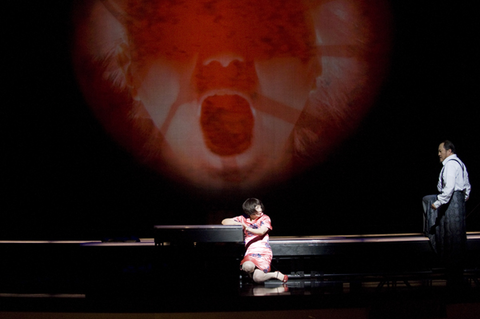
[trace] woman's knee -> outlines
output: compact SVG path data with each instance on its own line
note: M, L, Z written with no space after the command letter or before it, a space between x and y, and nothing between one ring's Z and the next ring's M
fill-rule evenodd
M254 263L250 261L247 261L242 264L242 270L248 273L253 273L255 269L255 265Z

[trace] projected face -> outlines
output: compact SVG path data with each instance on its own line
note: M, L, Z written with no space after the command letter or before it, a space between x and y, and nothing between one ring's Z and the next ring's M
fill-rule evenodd
M211 190L233 189L246 190L271 184L319 162L324 154L350 130L370 105L379 81L378 64L384 65L380 58L388 46L377 42L386 38L372 27L381 22L365 14L364 7L370 5L372 14L379 10L376 1L300 1L296 0L272 1L245 0L183 1L112 0L94 1L88 5L81 5L77 21L77 39L76 63L81 66L79 78L87 97L109 130L141 160L165 175L188 184ZM115 120L106 119L115 114Z

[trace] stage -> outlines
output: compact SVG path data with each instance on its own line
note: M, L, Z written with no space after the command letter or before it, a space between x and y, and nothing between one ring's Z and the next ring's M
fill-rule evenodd
M381 317L388 313L392 318L404 316L425 318L452 317L448 312L459 305L472 309L480 309L480 232L469 232L468 236L466 260L461 284L451 287L447 281L446 272L433 253L427 238L421 234L382 234L335 236L271 237L270 242L274 255L271 268L289 275L289 282L284 285L278 281L268 281L263 284L255 284L237 269L243 252L241 243L235 242L220 243L216 242L181 244L170 242L156 242L154 238L96 241L1 241L0 312L58 312L106 313L110 312L161 313L227 312L232 313L255 311L316 311L337 310L351 315L353 311L360 311L366 318Z

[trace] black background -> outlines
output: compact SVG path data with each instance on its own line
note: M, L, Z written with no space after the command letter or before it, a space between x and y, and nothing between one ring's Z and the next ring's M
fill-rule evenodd
M2 88L2 202L0 214L0 239L95 239L119 236L151 237L154 224L202 224L219 223L223 218L241 214L242 197L226 196L215 200L188 192L141 166L106 133L88 108L77 86L71 63L71 1L51 0L47 1L6 1L2 69L3 82ZM478 144L479 70L479 19L475 2L465 1L391 1L393 16L393 50L389 74L375 105L356 131L325 164L309 171L285 184L250 195L262 199L273 221L274 235L308 235L418 232L422 230L422 196L436 192L437 176L441 168L437 155L437 145L447 137L456 144L458 156L467 164L473 191L467 206L467 230L480 230L480 212L477 186L480 182L480 153Z

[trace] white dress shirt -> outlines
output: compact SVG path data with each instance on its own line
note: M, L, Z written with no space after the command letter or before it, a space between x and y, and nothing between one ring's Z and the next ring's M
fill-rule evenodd
M437 197L437 201L433 202L436 208L449 202L454 191L465 191L465 200L467 200L470 194L471 186L469 182L468 173L466 167L456 154L453 154L444 159L442 163L443 167L440 173L437 188L440 193Z

